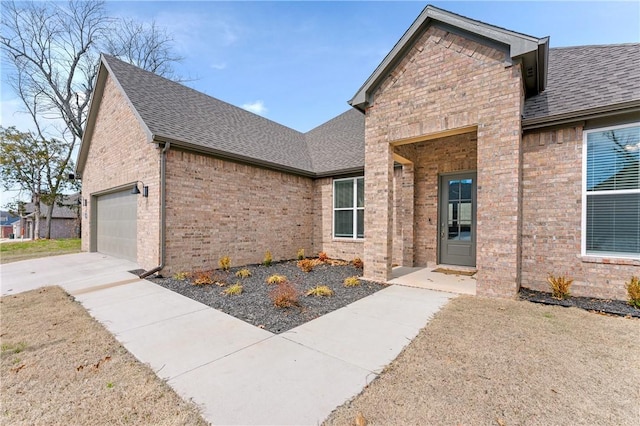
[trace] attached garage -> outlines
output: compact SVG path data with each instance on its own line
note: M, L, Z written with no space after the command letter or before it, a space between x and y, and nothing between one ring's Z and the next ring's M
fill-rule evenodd
M96 251L117 257L137 262L137 195L131 193L131 189L98 196L96 200L95 234L96 238Z

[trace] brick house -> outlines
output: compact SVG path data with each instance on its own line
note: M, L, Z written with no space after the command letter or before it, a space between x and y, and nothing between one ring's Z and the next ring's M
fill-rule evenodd
M64 195L54 204L52 213L50 238L55 239L78 238L80 234L79 205L79 193ZM24 204L24 211L20 219L14 226L13 232L16 238L24 238L31 239L34 237L35 223L35 204L32 202ZM46 223L49 206L41 201L40 206L41 216L39 238L46 238Z
M14 229L14 224L20 220L19 216L15 216L7 211L0 211L0 238L9 238L13 235L15 238Z
M149 271L167 273L215 266L220 256L229 255L235 264L259 263L268 249L276 259L294 259L297 249L347 259L363 257L365 277L385 281L394 266L458 265L477 268L477 294L511 298L521 286L545 290L547 273L566 273L575 279L573 294L624 299L624 282L640 270L640 44L549 48L549 39L521 34L428 6L349 102L353 109L304 134L117 60L103 55L76 170L83 182L83 249L130 258Z

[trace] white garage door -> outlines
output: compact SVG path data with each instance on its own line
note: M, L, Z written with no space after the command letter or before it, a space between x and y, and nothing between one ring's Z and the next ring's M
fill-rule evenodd
M104 195L97 198L96 234L97 240L97 250L98 252L130 260L136 262L137 260L137 195L131 194L130 190Z

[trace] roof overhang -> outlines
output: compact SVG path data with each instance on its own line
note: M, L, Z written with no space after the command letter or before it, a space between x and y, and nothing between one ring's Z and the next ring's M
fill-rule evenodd
M126 100L131 110L136 117L147 137L148 142L153 141L153 135L136 110L118 81L103 54L101 55L99 68L89 107L86 124L80 145L76 162L75 173L78 179L81 179L86 162L99 108L103 96L107 78L110 75L118 88L121 92Z
M391 71L412 47L415 42L430 25L440 25L465 37L483 41L505 49L512 63L522 63L523 78L527 95L539 94L546 87L549 44L549 37L539 38L511 31L474 20L428 5L408 29L390 52L349 102L350 105L362 111L372 104L372 94L384 78L388 76Z
M640 114L640 100L633 101L576 111L537 118L526 118L522 120L522 130L525 131L549 127L568 125L573 123L610 117L621 116L627 114Z

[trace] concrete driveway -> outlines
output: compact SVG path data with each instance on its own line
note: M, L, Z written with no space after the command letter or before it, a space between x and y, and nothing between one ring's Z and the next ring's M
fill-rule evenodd
M183 397L200 405L205 418L214 424L273 425L312 425L320 423L338 406L357 394L383 370L454 294L394 285L345 307L279 335L261 329L126 272L138 268L134 263L95 253L82 253L11 263L0 266L2 296L50 285L59 285L72 295L132 353L142 362L147 363Z

